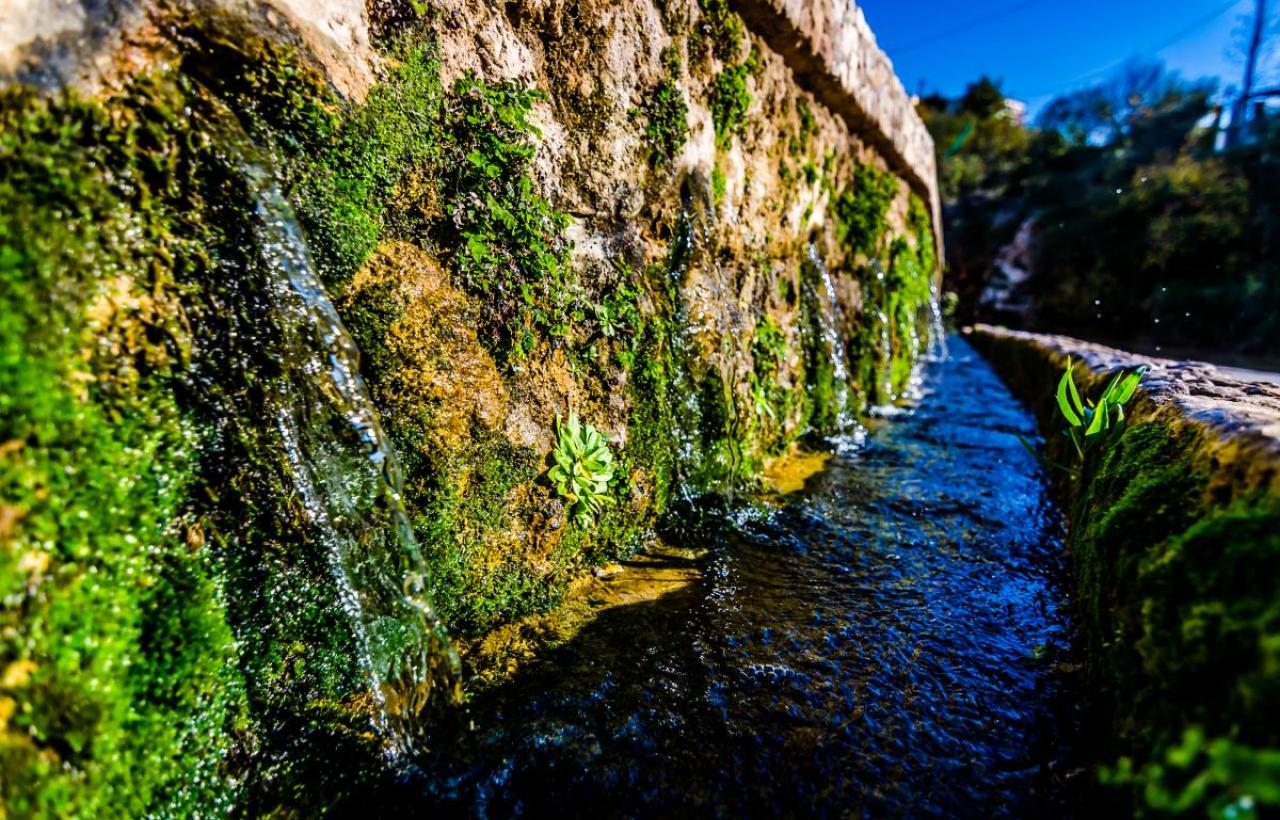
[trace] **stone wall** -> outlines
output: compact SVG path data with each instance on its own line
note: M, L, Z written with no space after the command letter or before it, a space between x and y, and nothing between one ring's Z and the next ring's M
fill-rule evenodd
M0 599L0 795L16 814L149 814L316 812L383 757L410 746L454 691L433 611L455 636L473 636L554 603L575 575L640 549L672 510L704 495L755 487L766 464L803 437L836 434L868 406L892 401L906 389L936 317L937 260L931 173L912 158L909 103L879 58L868 62L884 95L852 103L774 43L757 13L723 0L438 0L434 1L24 0L0 32L0 302ZM551 475L559 418L572 412L605 436L615 463L600 506L587 515Z
M1272 800L1279 732L1268 712L1280 680L1280 386L1233 377L1208 364L1137 356L1081 340L978 326L969 337L1042 421L1048 460L1067 466L1074 459L1054 395L1069 356L1082 394L1096 397L1115 370L1149 366L1140 391L1126 409L1127 425L1118 442L1087 460L1077 480L1051 467L1066 501L1075 600L1093 697L1085 731L1105 781L1121 787L1103 797L1118 802L1111 813L1132 814L1134 803L1158 810L1215 811L1234 803Z
M861 9L852 0L744 0L736 5L742 15L790 65L805 85L867 137L931 207L940 247L942 242L940 201L933 141L887 56L878 45Z
M801 84L868 141L930 206L940 244L942 237L933 142L886 54L880 50L860 8L851 0L738 0L732 8L784 59ZM110 0L92 3L75 0L14 0L6 19L0 23L0 83L39 79L91 91L118 80L166 49L153 10L166 4L141 0ZM256 18L255 26L277 38L299 42L324 64L326 75L344 96L361 98L372 81L380 58L370 44L370 5L360 0L266 0L248 5L224 0L193 0L193 5ZM488 53L489 69L507 61L507 73L522 74L531 55L515 38L488 22L463 26ZM456 24L478 13L483 20L488 4L471 5L447 0L437 6ZM557 16L557 3L531 2L519 12L537 19Z

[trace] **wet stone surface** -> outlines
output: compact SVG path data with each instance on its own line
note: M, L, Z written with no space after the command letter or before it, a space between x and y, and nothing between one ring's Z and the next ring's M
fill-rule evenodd
M566 645L470 705L469 724L381 799L469 815L705 816L1062 815L1074 687L1060 523L1038 469L1014 435L1034 436L1034 423L966 342L953 338L951 359L930 366L915 409L877 421L861 447L843 447L799 494L706 536L702 572L658 598L604 610Z

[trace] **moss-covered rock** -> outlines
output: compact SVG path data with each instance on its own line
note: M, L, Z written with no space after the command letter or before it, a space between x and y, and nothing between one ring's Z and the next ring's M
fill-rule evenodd
M186 277L206 269L217 232L190 218L194 201L182 144L191 135L176 118L183 97L171 86L141 82L115 105L103 106L68 97L44 99L17 89L0 96L0 305L0 580L4 597L0 610L0 798L13 815L61 816L224 807L236 790L223 764L244 716L244 699L220 581L199 520L188 505L200 436L175 394L177 378L191 354L192 336L183 290Z

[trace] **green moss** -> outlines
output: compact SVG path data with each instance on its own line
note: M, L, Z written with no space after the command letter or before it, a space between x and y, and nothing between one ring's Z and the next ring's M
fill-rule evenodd
M751 390L753 417L753 428L751 434L768 453L777 451L788 440L787 431L798 432L790 427L793 405L804 397L803 393L792 390L782 384L780 379L786 367L789 348L784 332L772 317L765 315L758 321L752 344L753 369L751 375Z
M412 523L433 574L433 599L440 614L457 634L472 634L509 619L553 605L561 591L543 568L535 566L526 552L494 540L516 528L510 517L511 495L519 485L533 481L541 471L540 461L533 452L514 448L495 438L461 452L447 454L429 465L421 462L426 453L420 448L406 449L406 473L414 478L406 483L406 499Z
M742 443L736 434L737 411L724 378L718 371L708 367L701 367L689 374L697 404L686 408L685 429L693 432L697 455L686 466L685 482L690 486L709 491L735 480Z
M776 289L778 296L782 303L789 307L795 307L797 304L797 295L795 283L789 274L777 277Z
M730 145L734 136L742 131L753 99L748 86L747 79L752 73L750 66L744 63L727 66L717 74L712 86L709 102L716 136L717 147L723 150Z
M1091 671L1113 695L1105 706L1116 728L1111 750L1141 767L1162 760L1189 727L1251 747L1243 752L1256 755L1280 746L1280 733L1266 715L1280 689L1280 668L1275 661L1275 647L1280 644L1280 501L1272 497L1215 497L1213 461L1208 460L1195 433L1149 422L1132 426L1086 475L1073 515L1072 540L1076 583L1086 625ZM1215 793L1230 794L1229 782Z
M727 189L727 178L718 162L713 166L711 180L712 195L714 204L719 205L723 203Z
M736 60L741 54L745 33L741 19L730 10L728 0L698 0L702 15L701 26L697 31L698 38L703 42L708 43L715 56L725 62Z
M833 204L833 212L836 220L838 239L848 246L852 252L872 258L879 253L881 239L886 229L886 218L890 206L898 194L900 184L896 177L869 164L858 164L854 167L852 183L841 191Z
M626 452L634 464L646 472L642 477L654 511L658 515L666 509L677 483L677 453L672 444L676 439L676 424L672 387L675 374L669 321L659 316L651 319L639 336L636 346L635 365L630 372L628 394L631 411L628 419Z
M813 139L819 131L816 119L806 98L799 95L794 103L798 126L794 132L787 136L787 154L794 160L801 162L806 180L811 184L817 181L818 175L817 167L809 157Z
M889 318L890 334L890 383L895 393L900 393L905 389L913 369L928 341L931 291L933 269L924 267L920 254L904 238L896 238L890 248L891 263L887 286L886 311ZM932 248L932 236L928 235L928 244L924 248ZM924 257L931 260L933 254L930 250Z
M483 317L487 338L500 358L524 358L540 341L567 339L579 296L565 232L569 220L538 193L530 172L539 134L528 117L541 93L514 82L487 84L471 74L458 80L447 92L440 86L438 61L432 40L407 36L387 46L396 59L388 78L372 88L362 106L345 105L288 50L264 47L250 51L222 46L216 78L218 91L248 113L256 140L278 147L287 186L328 286L339 293L381 240L401 239L436 248L462 286L489 306Z
M856 165L852 184L844 189L834 204L838 235L853 253L872 260L862 270L863 311L858 328L850 342L851 359L857 380L866 399L874 404L892 400L906 389L917 360L929 341L933 280L938 268L931 220L921 201L912 193L908 203L908 235L893 237L885 250L888 210L902 189L899 179L870 165ZM878 263L882 252L888 257L887 271Z
M932 220L928 209L924 202L916 193L912 192L908 200L908 227L919 267L931 275L939 269Z
M251 40L228 42L213 36L199 44L199 53L210 55L207 70L201 62L189 65L213 90L243 116L254 142L274 147L281 160L278 169L310 240L309 245L327 286L339 293L381 239L391 236L422 239L429 219L440 215L437 192L428 171L443 160L440 125L444 95L439 82L438 62L431 44L408 44L394 48L396 59L386 80L372 87L362 106L352 106L341 101L319 74L309 68L293 50Z
M235 790L222 768L244 708L232 641L209 553L200 548L198 524L186 517L198 436L174 397L176 375L189 354L188 323L179 302L181 278L206 269L211 235L194 220L182 147L191 137L181 122L181 98L172 87L141 82L109 109L67 97L40 99L18 88L0 94L0 454L0 624L0 794L7 809L16 815L79 816L225 810Z
M796 110L799 123L799 127L792 155L798 156L807 155L813 138L819 131L816 119L806 98L802 96L796 99Z
M806 400L804 404L806 412L805 424L821 434L836 433L841 409L841 393L845 392L838 383L836 365L827 338L827 331L823 324L823 312L830 309L821 302L824 284L817 266L807 258L800 268L801 286L800 343L803 356Z
M259 412L270 376L239 369L261 355L255 291L262 272L254 254L254 212L239 165L257 160L225 105L230 105L262 146L272 147L330 285L341 289L378 241L397 234L424 238L441 217L432 163L445 155L433 131L415 126L441 100L433 62L425 50L406 55L388 84L374 87L361 107L344 106L288 55L251 41L230 45L215 39L196 47L181 68L208 81L218 100L177 72L138 81L128 92L93 104L5 93L3 250L4 442L5 497L5 561L0 570L18 608L5 657L3 778L7 806L55 815L220 813L241 797L264 811L305 804L319 810L334 796L330 789L304 795L296 789L311 763L293 745L300 733L325 734L328 760L348 760L341 777L358 778L378 756L353 635L274 434ZM370 304L362 337L377 354L376 307Z
M678 50L672 45L663 51L662 61L667 73L642 104L641 110L645 119L645 137L650 146L650 163L656 165L668 162L676 158L683 149L688 137L688 107L679 82L682 69Z

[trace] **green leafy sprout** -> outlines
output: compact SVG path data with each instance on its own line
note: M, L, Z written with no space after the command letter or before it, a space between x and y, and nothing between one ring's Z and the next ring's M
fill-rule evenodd
M1068 426L1063 432L1071 441L1079 464L1083 464L1092 451L1113 445L1123 433L1125 425L1124 406L1134 395L1147 367L1141 366L1131 371L1118 370L1112 377L1096 402L1082 398L1074 380L1072 359L1069 357L1056 391L1057 405ZM1045 463L1076 475L1077 471L1044 460L1026 440L1019 437L1023 444Z
M1158 811L1173 814L1191 814L1198 809L1210 817L1244 820L1270 815L1266 810L1280 805L1280 750L1251 748L1226 737L1209 738L1201 726L1192 726L1185 729L1181 743L1168 749L1163 761L1156 760L1137 768L1129 757L1121 758L1116 766L1102 767L1100 774L1103 783L1118 785L1130 784L1140 787L1148 805Z
M613 456L603 435L589 424L582 423L571 409L567 422L557 415L556 423L558 438L552 457L555 462L548 472L548 477L554 482L559 495L570 501L570 513L580 526L589 528L602 508L615 503L608 493L608 486L614 475Z

